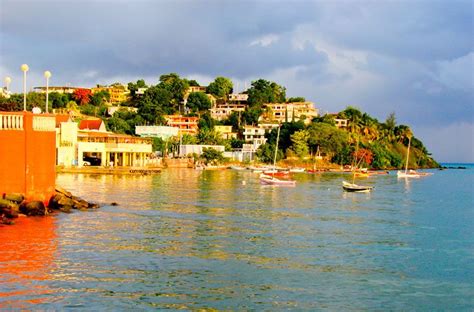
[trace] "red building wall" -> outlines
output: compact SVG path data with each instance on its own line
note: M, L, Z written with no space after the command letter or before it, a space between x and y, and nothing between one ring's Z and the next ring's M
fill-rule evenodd
M27 200L39 200L47 202L54 193L55 187L55 159L56 155L55 146L55 141L54 116L48 115L37 115L27 112L16 113L12 112L0 112L0 195L6 193L20 193L25 194ZM33 123L36 117L35 123L39 124L34 130ZM41 118L41 122L37 121Z

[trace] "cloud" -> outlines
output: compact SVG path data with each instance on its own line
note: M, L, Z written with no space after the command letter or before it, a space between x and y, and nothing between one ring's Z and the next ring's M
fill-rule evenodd
M472 163L474 156L474 123L472 122L453 123L442 127L415 127L415 135L422 140L429 151L433 154L434 158L441 162L451 162Z
M449 60L441 61L437 62L437 69L438 73L437 77L438 81L448 88L459 89L467 91L474 89L474 52L470 52L470 53L461 57L457 58L453 60Z
M324 111L335 112L351 104L382 120L392 111L396 112L398 122L422 129L446 129L454 124L471 124L473 114L473 14L471 1L364 1L232 1L228 0L180 1L112 1L0 0L0 68L2 76L9 75L13 77L12 90L21 91L20 63L29 63L28 85L44 85L43 71L47 69L54 73L50 83L89 86L119 81L126 82L144 78L149 83L156 83L161 74L175 72L184 77L194 78L205 85L218 76L230 77L239 91L259 77L272 80L286 87L288 96L303 96L314 102Z

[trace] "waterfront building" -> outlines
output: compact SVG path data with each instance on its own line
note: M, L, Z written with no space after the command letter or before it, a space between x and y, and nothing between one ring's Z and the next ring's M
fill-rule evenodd
M231 138L237 139L237 133L233 132L232 131L232 126L219 125L215 125L217 126L214 126L214 130L218 133L222 139L233 139Z
M81 167L85 165L93 165L123 167L141 167L147 165L152 151L152 140L147 138L143 138L122 134L118 134L105 131L105 127L101 120L82 120L79 124L70 120L67 116L56 116L56 123L58 127L56 133L56 144L57 164L67 167L76 166Z
M260 117L262 121L275 121L278 123L297 121L303 119L304 123L307 124L311 123L312 119L318 116L318 110L314 106L313 102L295 102L291 103L272 103L264 104L264 107L268 108L266 115Z
M160 139L166 140L172 137L175 137L179 135L179 128L175 127L167 126L136 126L135 128L135 132L137 136L143 137L162 138Z
M54 116L47 114L36 114L26 112L0 112L0 194L11 193L20 193L25 195L27 200L38 200L47 202L54 193L56 172L55 169L55 120Z
M227 119L233 112L237 112L241 113L245 111L246 105L244 104L237 104L228 103L224 104L219 104L215 105L210 109L210 113L212 118L220 121L223 120Z
M175 127L179 129L179 135L187 134L194 135L198 133L198 123L199 117L194 117L178 115L167 115L163 117L166 119L167 123L168 126Z

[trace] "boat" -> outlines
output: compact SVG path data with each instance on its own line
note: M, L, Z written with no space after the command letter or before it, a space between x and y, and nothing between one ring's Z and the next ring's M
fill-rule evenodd
M415 170L411 170L413 169L408 170L408 165L410 149L411 141L411 137L409 137L409 141L408 144L406 161L405 166L405 170L403 171L397 171L397 178L419 178L423 176L426 176L434 174L432 173L426 173L418 172Z
M264 185L286 186L294 186L296 185L296 181L294 180L287 180L279 179L273 176L264 174L261 174L259 178L260 179L260 183Z
M351 192L370 192L373 188L374 187L368 186L358 185L354 183L350 183L346 181L342 181L342 186L344 190L344 191Z
M230 169L234 170L243 171L241 170L246 170L246 168L241 166L232 165L231 164Z
M352 166L353 175L352 182L353 183L350 183L346 181L342 181L342 186L344 191L349 192L370 192L373 188L372 186L368 186L355 184L355 178L356 176L360 177L365 176L363 177L368 177L367 169L359 169L359 171L354 171L354 168L357 168L363 158L361 156L361 160L354 165L356 166Z
M270 174L261 174L259 178L260 179L260 183L265 185L286 186L294 186L296 185L296 181L292 180L284 180L276 178L275 176L278 172L273 172L274 169L276 171L276 161L278 149L278 144L280 132L280 127L279 125L277 132L277 136L275 150L274 160L273 165L273 169Z
M357 177L369 177L369 174L366 172L354 172L354 176Z
M290 168L289 171L291 173L300 173L305 172L306 169L304 168Z

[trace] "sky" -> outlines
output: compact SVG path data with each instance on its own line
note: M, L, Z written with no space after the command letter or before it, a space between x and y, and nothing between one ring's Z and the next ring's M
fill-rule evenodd
M448 0L444 1L430 0L367 1L363 0L307 1L242 1L232 0L182 1L58 0L0 0L0 76L13 78L9 88L14 92L22 92L21 64L26 63L30 68L27 78L28 89L45 85L44 70L52 71L49 85L65 85L91 87L97 84L126 83L143 78L149 84L157 84L160 75L172 72L206 85L218 76L231 78L237 91L242 91L258 78L268 79L286 87L288 96L302 96L314 103L321 113L338 112L351 104L383 122L392 111L396 114L397 123L409 125L439 162L474 162L474 20L474 1Z

